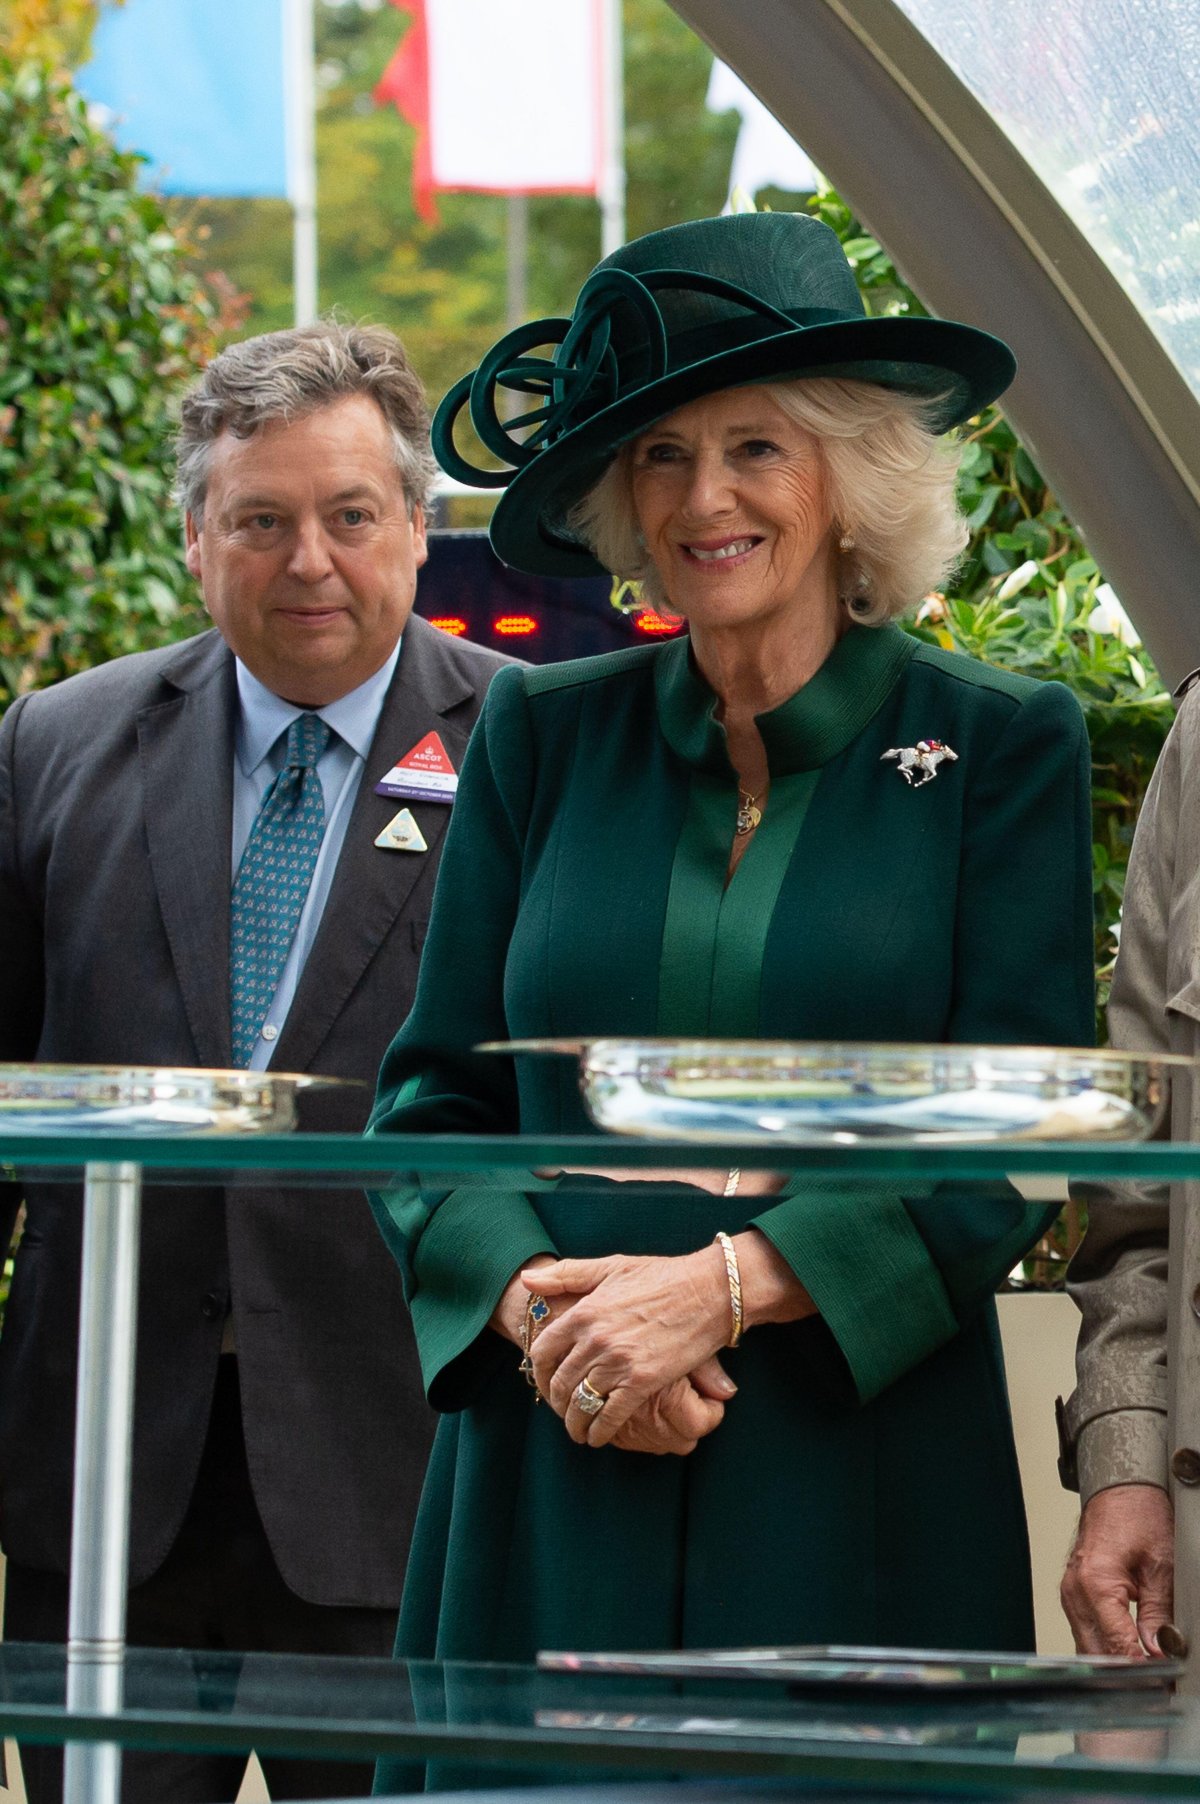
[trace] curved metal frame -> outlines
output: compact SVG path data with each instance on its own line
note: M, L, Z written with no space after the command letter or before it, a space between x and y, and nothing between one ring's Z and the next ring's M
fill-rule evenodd
M749 25L744 0L669 0L676 11L734 68L807 149L888 248L907 279L933 310L991 329L1013 345L1021 367L1005 409L1138 625L1167 682L1174 683L1200 662L1200 403L1135 306L1085 238L994 121L892 0L755 0Z

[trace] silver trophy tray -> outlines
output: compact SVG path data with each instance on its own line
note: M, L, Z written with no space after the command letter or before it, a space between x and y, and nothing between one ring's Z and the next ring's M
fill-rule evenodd
M1197 1068L1191 1059L1048 1047L609 1038L524 1040L489 1043L479 1051L576 1057L585 1107L598 1126L621 1134L702 1142L760 1138L790 1145L857 1144L880 1141L947 1144L1010 1141L1139 1140L1153 1135L1166 1113L1171 1067Z
M296 1124L296 1098L302 1089L346 1081L312 1075L239 1070L38 1064L26 1066L0 1063L0 1128L4 1133L69 1134L102 1130L126 1134L286 1132Z

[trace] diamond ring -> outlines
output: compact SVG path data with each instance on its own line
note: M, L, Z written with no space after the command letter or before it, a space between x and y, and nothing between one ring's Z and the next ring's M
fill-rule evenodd
M586 1378L580 1382L573 1394L572 1401L582 1414L589 1417L597 1414L605 1407L607 1397L595 1390Z

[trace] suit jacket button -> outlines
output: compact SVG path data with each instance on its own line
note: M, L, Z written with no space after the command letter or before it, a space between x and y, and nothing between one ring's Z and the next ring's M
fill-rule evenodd
M1185 1447L1176 1450L1171 1459L1171 1470L1176 1479L1184 1485L1193 1486L1200 1484L1200 1452L1194 1449Z
M205 1320L216 1320L222 1317L225 1312L221 1298L214 1293L207 1293L201 1303L201 1313Z

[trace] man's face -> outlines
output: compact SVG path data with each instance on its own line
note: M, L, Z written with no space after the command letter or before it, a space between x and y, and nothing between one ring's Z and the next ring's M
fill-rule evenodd
M344 397L294 421L269 424L244 440L223 432L213 445L203 522L199 530L190 514L186 519L187 567L201 584L206 607L225 640L255 676L277 695L308 708L329 704L362 684L386 663L411 613L418 570L428 556L422 508L409 511L388 428L379 407L366 395Z

